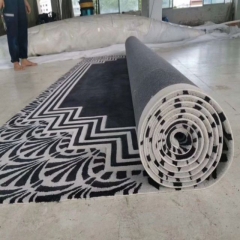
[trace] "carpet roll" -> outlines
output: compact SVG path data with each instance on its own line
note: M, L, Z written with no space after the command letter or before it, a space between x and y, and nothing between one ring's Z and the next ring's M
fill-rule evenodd
M200 188L209 186L216 182L226 171L233 158L233 139L230 124L218 103L196 86L188 79L162 58L148 48L135 37L130 37L126 42L126 52L135 118L137 129L139 150L142 163L145 169L151 178L158 183L166 187L178 189L187 188Z

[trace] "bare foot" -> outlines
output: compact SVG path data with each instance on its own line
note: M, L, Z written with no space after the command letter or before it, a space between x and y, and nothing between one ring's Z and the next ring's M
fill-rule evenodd
M15 62L14 65L14 70L17 71L21 71L25 69L26 68L22 66L18 63L20 62Z
M26 59L22 59L21 64L21 66L26 67L37 66L37 64L30 61Z

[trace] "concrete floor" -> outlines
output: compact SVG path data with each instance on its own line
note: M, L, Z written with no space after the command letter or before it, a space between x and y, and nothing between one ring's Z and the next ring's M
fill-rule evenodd
M87 200L73 200L60 203L0 205L0 240L69 240L73 239L112 240L118 239L127 240L202 240L240 240L240 166L239 162L240 154L240 56L240 39L198 44L170 51L160 52L164 57L191 80L215 98L222 106L230 120L235 138L235 159L229 171L219 183L208 189L195 191L160 194L149 194L121 197L102 198ZM53 63L36 67L20 73L16 73L12 70L0 71L0 124L4 123L17 112L34 99L53 82L75 65L77 61L69 61L58 63Z

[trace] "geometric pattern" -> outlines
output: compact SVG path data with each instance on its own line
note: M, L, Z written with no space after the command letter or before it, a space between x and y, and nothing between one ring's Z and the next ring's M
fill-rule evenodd
M142 184L147 183L147 177L140 162L136 140L136 130L134 126L116 129L106 128L107 116L81 117L82 107L60 108L61 104L72 89L92 65L103 64L108 61L114 61L125 58L120 56L85 59L81 62L68 73L60 79L28 106L7 122L0 130L0 203L29 202L45 202L76 198L86 198L98 196L106 196L120 194L133 194L139 192Z
M84 106L63 107L67 98L71 95L74 88L97 66L103 66L110 63L127 68L125 56L109 56L85 59L78 64L44 92L34 101L8 121L0 130L0 203L48 202L72 199L134 194L161 191L171 191L176 189L168 189L159 185L150 178L145 171L140 160L135 125L114 127L108 125L109 115L96 115L87 116L83 115ZM126 71L125 87L124 92L130 89L128 74ZM115 89L114 94L118 94L119 89ZM131 101L127 105L133 105ZM80 95L84 93L79 91Z

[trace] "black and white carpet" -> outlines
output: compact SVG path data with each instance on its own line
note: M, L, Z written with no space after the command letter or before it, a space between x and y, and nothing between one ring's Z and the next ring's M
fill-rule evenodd
M222 154L213 147L219 144L227 152L232 140L231 135L225 132L223 137L220 127L212 131L213 141L206 133L201 118L209 117L211 121L213 117L204 110L198 112L194 109L198 96L192 100L189 96L195 94L194 90L188 92L188 96L181 96L177 102L178 94L165 99L164 102L169 102L174 97L174 104L180 101L184 102L185 113L181 112L181 107L166 117L160 113L165 111L172 112L171 104L165 105L161 104L160 109L150 109L151 116L146 117L149 121L145 122L145 110L140 114L141 109L136 105L136 101L142 104L134 90L137 86L131 82L134 78L131 65L132 59L128 59L128 64L125 56L115 56L85 59L43 93L33 102L10 120L0 130L0 203L42 202L59 201L68 199L89 198L93 197L123 195L162 191L173 191L185 188L200 188L213 184L229 164L232 156ZM208 154L212 165L208 167L203 154ZM198 175L199 161L200 161L202 174ZM181 119L180 115L188 116L188 121ZM161 118L169 124L158 124ZM163 157L158 160L153 157L159 154ZM220 130L220 136L218 141L214 140L218 135ZM224 146L226 135L229 140ZM211 156L212 150L217 155ZM211 148L205 147L207 142ZM205 125L211 129L210 124ZM139 145L141 160L139 155ZM207 168L211 168L211 172Z
M156 190L155 185L150 179L146 174L139 158L136 131L126 60L124 56L87 59L81 62L72 70L60 79L28 106L6 123L0 130L0 202L12 203L17 202L45 202L76 198L87 198L103 196L111 196L119 194L131 194ZM149 185L148 181L152 182L154 185Z

